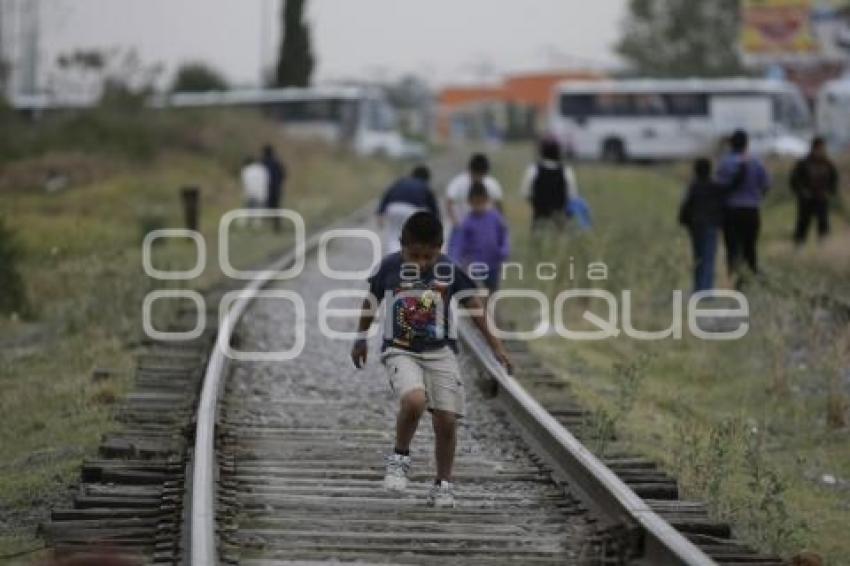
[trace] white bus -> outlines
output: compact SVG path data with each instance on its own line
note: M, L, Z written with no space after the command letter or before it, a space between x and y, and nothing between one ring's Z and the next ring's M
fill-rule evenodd
M564 83L557 87L551 110L550 133L558 139L566 152L579 158L615 161L687 158L716 151L723 139L739 127L747 130L751 137L752 151L764 154L804 155L808 148L807 138L812 134L811 113L799 90L785 81L744 79L662 80L640 79Z
M836 150L846 150L850 145L850 78L846 77L826 83L818 95L817 102L817 116L818 132L825 137L832 148Z
M197 93L177 93L169 95L158 101L158 106L175 108L220 107L255 107L281 123L287 133L294 137L318 139L330 143L339 143L351 147L361 155L397 158L423 158L424 146L405 140L398 127L396 112L379 89L360 87L331 87L327 88L293 88L262 90L238 90Z

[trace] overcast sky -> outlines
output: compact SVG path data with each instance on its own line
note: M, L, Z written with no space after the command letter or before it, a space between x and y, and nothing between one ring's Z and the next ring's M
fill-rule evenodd
M410 71L422 74L437 84L473 80L494 72L541 69L579 64L609 65L617 61L611 49L618 36L627 0L366 0L310 0L308 18L312 25L314 46L318 61L317 76L318 80L393 78ZM263 59L272 63L279 40L279 2L275 0L42 0L42 46L44 67L53 62L58 53L81 47L136 47L145 62L163 62L170 71L183 60L203 60L222 70L231 81L242 84L257 84Z

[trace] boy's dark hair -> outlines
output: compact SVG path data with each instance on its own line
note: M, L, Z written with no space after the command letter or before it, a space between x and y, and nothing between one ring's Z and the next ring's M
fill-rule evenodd
M489 194L486 187L483 183L479 182L474 182L471 187L468 196L468 201L471 202L475 199L479 198L483 198L489 200Z
M412 170L411 176L416 179L426 182L426 183L430 181L431 177L430 171L428 167L424 165L418 165Z
M706 180L710 178L712 173L712 163L709 159L705 158L698 158L694 163L694 173L695 177L699 180Z
M824 147L826 142L824 137L820 136L817 136L813 138L811 145L811 151L813 152Z
M442 247L444 240L442 224L438 218L431 213L425 211L415 213L407 220L402 229L401 238L401 242L402 246L418 244L436 247Z
M539 145L539 152L542 159L550 161L560 161L561 157L561 150L560 145L554 138L544 138Z
M487 175L490 171L490 163L488 158L482 154L474 154L470 160L469 165L469 169L471 173L479 175Z
M730 139L730 143L732 151L737 153L741 153L747 150L749 142L749 137L746 131L739 129L732 134Z

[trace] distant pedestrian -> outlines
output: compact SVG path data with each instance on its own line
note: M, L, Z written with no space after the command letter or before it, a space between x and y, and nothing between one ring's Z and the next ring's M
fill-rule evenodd
M383 253L387 255L399 251L401 247L400 240L402 228L411 215L419 211L427 211L439 218L440 213L438 204L429 184L431 176L430 171L427 167L420 165L415 168L409 176L399 179L385 191L377 209L378 223L383 233Z
M537 229L547 225L560 229L564 227L570 209L570 200L579 198L578 185L574 171L571 167L563 163L560 145L554 139L544 139L539 145L539 157L536 163L529 166L524 175L521 186L521 194L530 203L532 210L532 228Z
M244 198L244 208L254 210L259 210L265 208L268 196L269 176L266 168L260 161L253 157L246 157L243 162L243 166L240 173ZM251 224L255 224L253 218Z
M694 177L687 189L679 211L679 222L688 229L694 257L694 292L706 291L714 289L715 266L719 232L723 225L724 205L730 193L737 189L747 171L741 167L730 184L724 185L712 179L712 162L707 159L698 159L694 165Z
M263 147L262 154L262 162L267 171L268 177L268 187L267 192L266 207L271 210L278 210L282 202L284 188L287 176L287 170L285 165L278 157L273 147L269 143ZM272 217L272 224L275 231L280 231L281 227L280 217Z
M467 171L456 176L449 184L446 191L446 212L450 229L447 255L455 261L459 260L457 252L457 229L469 213L468 198L472 185L477 182L483 183L495 207L501 211L503 196L503 190L499 182L490 175L490 161L484 154L474 154L470 160Z
M743 275L740 263L745 262L753 274L759 274L757 247L761 225L760 210L764 198L770 187L770 181L766 169L759 159L748 154L749 138L745 131L739 129L731 137L731 152L723 158L720 164L717 177L721 183L727 185L732 183L737 174L742 174L742 181L727 198L724 211L724 235L729 275L736 279L735 286L741 286ZM740 167L745 167L746 171L741 173Z
M813 140L810 153L796 164L792 172L790 180L791 189L797 198L798 210L794 241L799 246L803 245L806 241L812 219L816 219L817 223L818 234L821 239L825 238L830 232L829 219L829 199L838 193L839 175L836 167L829 157L824 139L818 137Z
M474 280L483 282L485 286L491 293L498 290L501 278L502 266L509 256L510 250L510 240L508 227L501 213L492 206L492 201L483 183L477 182L471 188L468 201L471 211L459 227L457 245L460 264Z

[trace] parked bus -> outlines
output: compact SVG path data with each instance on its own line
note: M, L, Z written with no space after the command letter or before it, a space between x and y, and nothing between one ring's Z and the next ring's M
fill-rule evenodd
M579 158L620 162L632 159L647 160L686 158L716 151L722 141L737 128L745 128L751 136L753 152L798 156L806 153L812 129L811 113L799 90L788 82L773 80L731 79L705 80L646 80L630 80L562 83L556 90L551 111L550 130L567 152Z
M236 90L165 94L154 97L150 103L156 108L209 108L216 107L257 109L280 123L289 135L300 138L312 138L353 148L357 153L368 156L379 155L395 158L423 158L425 151L424 146L405 140L398 127L396 113L379 89L360 87L336 87L332 88L292 88L265 90ZM15 97L11 102L18 111L36 117L48 112L75 111L93 107L97 104L97 97L75 98L44 95Z
M844 78L826 83L817 96L817 118L818 132L826 138L830 146L835 150L844 150L850 147L850 79Z
M282 124L288 134L294 137L318 139L330 143L340 143L353 148L357 153L368 156L379 155L395 158L422 158L425 150L421 145L405 140L398 128L396 113L379 89L356 87L334 87L330 88L292 88L265 90L247 90L217 91L201 93L176 93L159 100L158 106L175 108L224 107L256 107Z

